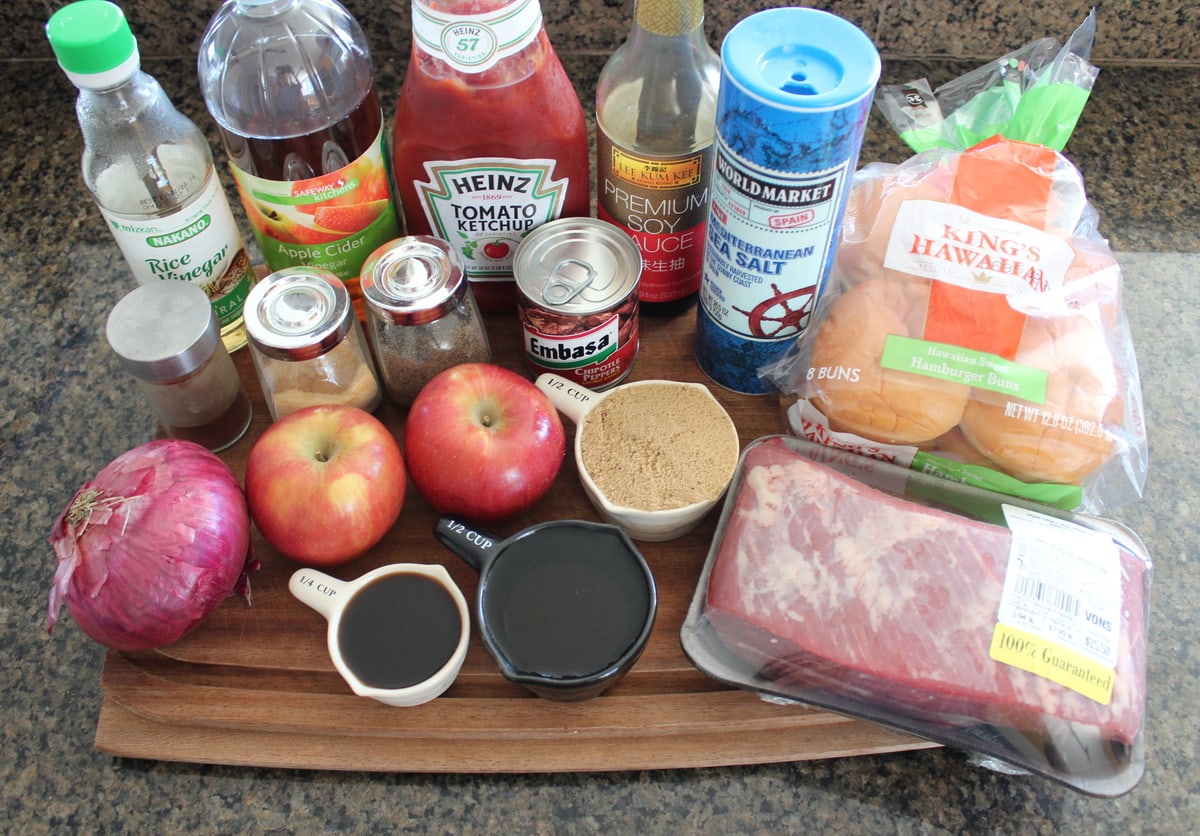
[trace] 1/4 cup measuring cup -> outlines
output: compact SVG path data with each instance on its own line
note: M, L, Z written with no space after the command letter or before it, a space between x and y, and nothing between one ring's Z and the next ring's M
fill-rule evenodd
M396 706L416 706L442 695L456 679L467 654L470 619L466 599L443 566L400 563L383 566L347 582L306 567L292 574L288 588L295 597L323 615L328 620L327 641L330 657L339 673L356 694Z

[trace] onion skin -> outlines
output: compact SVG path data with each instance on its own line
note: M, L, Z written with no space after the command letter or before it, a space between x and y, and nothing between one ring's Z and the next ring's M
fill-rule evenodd
M81 629L97 642L115 650L131 652L165 646L189 633L226 598L236 593L249 599L248 572L258 568L250 552L250 521L244 495L234 474L223 461L200 444L166 438L141 445L116 458L80 488L54 524L49 539L58 560L49 599L47 631L53 630L63 604Z

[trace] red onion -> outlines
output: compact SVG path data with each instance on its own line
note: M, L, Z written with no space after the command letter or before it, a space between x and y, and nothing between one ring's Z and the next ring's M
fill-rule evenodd
M177 440L158 440L139 446L119 456L81 487L56 521L49 537L58 561L49 599L48 631L52 631L64 601L73 619L91 638L111 648L126 652L169 645L195 628L217 605L235 592L249 599L248 571L258 568L250 554L250 520L244 495L234 474L222 460L199 444Z

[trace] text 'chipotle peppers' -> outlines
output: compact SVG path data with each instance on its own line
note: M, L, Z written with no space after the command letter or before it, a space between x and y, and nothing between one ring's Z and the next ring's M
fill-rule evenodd
M1121 300L1121 272L1105 241L1095 231L1095 213L1087 201L1080 174L1064 156L1042 146L995 137L964 152L926 151L899 165L871 164L856 175L827 296L809 333L770 371L786 398L790 430L801 437L1040 502L1098 512L1140 497L1146 471L1146 446L1137 363Z

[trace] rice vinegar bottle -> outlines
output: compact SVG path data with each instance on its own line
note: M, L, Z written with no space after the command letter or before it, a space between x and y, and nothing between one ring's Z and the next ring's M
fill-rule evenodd
M60 9L50 19L45 30L61 67L79 91L76 109L84 141L82 167L84 180L139 285L176 280L195 284L205 291L217 315L225 348L232 351L246 344L242 309L255 275L215 167L207 139L192 121L175 109L156 80L141 70L138 48L122 9L107 0L79 0Z
M632 35L612 54L598 78L596 100L597 134L597 216L623 228L636 240L644 262L639 294L642 313L675 314L689 307L696 300L701 278L720 68L720 59L705 40L703 0L636 0Z

